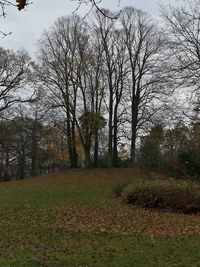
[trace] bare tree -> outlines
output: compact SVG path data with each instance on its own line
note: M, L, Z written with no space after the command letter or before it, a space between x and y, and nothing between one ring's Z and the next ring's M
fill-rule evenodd
M91 38L88 29L89 25L76 15L69 17L63 17L58 20L51 31L45 33L40 43L40 50L41 72L40 76L44 83L44 86L48 87L54 100L52 106L61 110L66 116L66 128L68 144L68 150L71 167L77 167L77 152L76 150L77 136L79 137L85 154L85 166L91 166L91 152L95 135L96 140L95 157L98 157L98 147L97 142L100 125L98 125L98 119L101 120L101 109L103 92L101 82L102 77L101 72L102 67L100 63L101 57L101 51L98 51L99 48Z
M22 102L26 102L30 96L29 97L23 93L24 90L29 81L30 75L31 61L29 55L24 51L14 52L10 50L6 50L0 47L0 113L10 107L16 103Z
M40 78L44 81L44 86L48 87L51 96L53 100L52 106L59 109L66 114L67 135L70 164L71 167L77 167L76 137L76 127L79 126L78 121L77 108L78 94L78 90L84 91L83 84L82 75L84 75L83 68L83 62L79 61L81 54L81 49L84 49L84 44L87 39L85 33L86 25L81 18L76 15L71 17L59 18L50 32L45 32L41 41L40 42L40 53L41 71Z
M199 89L200 69L200 5L200 1L190 1L187 5L179 7L175 7L171 6L162 8L162 14L165 21L165 30L170 38L169 43L169 48L168 50L170 58L169 71L171 71L171 75L173 75L176 86L192 87L196 89Z
M143 11L128 7L123 10L120 19L123 35L123 40L126 47L130 72L129 79L129 86L130 120L131 136L130 140L131 142L131 164L135 164L136 143L138 132L143 126L145 122L149 122L151 118L159 108L159 99L163 90L162 84L164 81L162 76L160 75L161 71L161 58L163 42L160 34L155 24L148 14L144 13Z
M102 116L102 105L103 101L104 91L102 80L102 51L101 46L98 46L96 40L89 37L89 35L85 35L85 37L80 37L78 43L79 43L77 51L78 51L78 57L76 57L76 61L75 65L78 67L75 72L75 75L73 79L73 85L76 86L78 85L79 109L82 113L81 114L77 113L78 117L78 121L76 118L76 124L79 134L85 153L85 166L91 166L92 162L91 157L91 151L94 143L94 159L95 165L97 165L98 159L98 144L97 146L99 131L104 125L104 119Z
M94 25L96 34L96 38L99 39L99 44L101 44L103 50L102 59L103 57L104 72L106 80L105 85L107 89L106 95L108 99L107 103L108 117L108 165L111 166L113 165L113 112L114 108L115 86L115 66L116 68L115 46L117 42L116 36L114 33L115 27L114 29L115 22L107 18L113 15L109 10L104 10L104 13L108 14L108 16L104 16L103 17L101 13L97 13L96 19L96 23Z
M100 132L104 127L106 124L106 122L103 116L104 114L105 116L105 107L104 100L106 92L104 77L103 51L103 48L101 43L99 43L99 39L95 37L95 32L93 37L94 41L92 47L92 55L93 53L92 61L90 65L90 69L88 73L89 75L89 80L91 95L91 112L93 118L90 124L92 127L92 134L93 134L92 138L94 139L93 150L94 150L93 155L94 153L93 160L93 166L98 168L99 160L100 137Z

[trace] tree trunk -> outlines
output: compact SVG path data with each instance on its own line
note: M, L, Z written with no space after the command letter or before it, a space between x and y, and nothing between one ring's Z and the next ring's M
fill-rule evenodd
M73 168L77 168L78 166L78 155L76 149L76 138L75 125L75 121L73 118L72 127L72 160L71 167Z
M113 120L112 122L113 116L113 95L110 91L109 111L109 129L108 138L109 136L108 145L108 166L111 167L112 167L113 163Z
M98 156L99 152L99 141L98 130L99 129L95 130L94 143L94 158L93 165L96 169L97 168L99 163L98 161L100 160L98 158L99 154Z
M36 136L34 133L32 136L32 140L31 155L31 176L33 177L37 175L36 165L37 159L37 143Z
M72 145L72 138L71 123L71 118L69 109L67 107L67 138L68 152L69 160L70 168L73 168L74 166L73 150Z
M20 152L19 159L19 179L24 179L25 175L25 154L24 147L22 147Z
M134 101L132 103L132 123L131 127L132 131L131 138L131 157L130 162L132 166L134 166L136 161L136 146L137 130L137 117L138 115L137 108Z
M85 168L90 168L91 166L90 150L86 148L85 153Z
M114 118L113 133L113 165L114 167L118 167L119 165L118 152L117 145L118 147L117 136L118 127L117 122L118 124L117 119L117 107L116 105L114 112Z

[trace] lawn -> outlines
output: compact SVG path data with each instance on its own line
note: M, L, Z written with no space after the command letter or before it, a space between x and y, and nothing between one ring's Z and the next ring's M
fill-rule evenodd
M116 185L139 179L165 178L158 177L154 174L133 169L108 169L100 170L71 170L43 177L29 178L24 180L0 184L0 266L7 267L39 267L45 266L49 267L88 266L111 266L115 267L132 266L160 267L181 266L195 267L200 266L200 214L190 215L143 209L125 205L115 198L113 192Z

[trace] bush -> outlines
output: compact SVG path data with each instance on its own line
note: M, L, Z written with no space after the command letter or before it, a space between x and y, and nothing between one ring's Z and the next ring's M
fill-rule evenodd
M122 195L124 188L128 186L129 183L127 181L126 183L122 183L116 186L113 191L114 197L118 198L119 197Z
M173 179L169 180L137 181L131 184L124 188L121 196L123 201L128 204L133 204L145 208L152 208L161 209L167 211L189 213L193 213L200 212L200 185L196 183L181 180L177 181L177 180Z

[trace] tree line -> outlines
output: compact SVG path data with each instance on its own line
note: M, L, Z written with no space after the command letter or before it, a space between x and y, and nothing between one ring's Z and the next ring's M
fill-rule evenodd
M139 166L154 170L158 170L168 174L179 178L184 177L191 179L195 178L199 179L200 171L200 155L199 151L200 145L200 127L199 123L193 123L187 126L180 122L172 128L166 128L159 124L152 127L149 134L142 138L142 142L140 148L138 152Z
M148 155L153 159L153 149L157 149L155 143L152 147L146 140L151 140L153 129L162 122L162 126L166 129L176 128L176 124L182 119L187 128L192 123L198 124L198 105L199 43L199 20L198 2L190 6L164 8L162 14L165 24L161 27L147 13L132 7L127 7L123 9L117 20L109 19L114 16L110 10L104 10L93 14L92 18L83 19L76 14L59 18L50 29L45 31L38 43L37 58L33 61L25 50L16 52L0 48L0 109L2 132L0 136L1 176L8 180L10 176L22 178L27 175L34 176L43 171L50 171L58 168L97 167L106 166L110 167L131 166L146 164ZM191 110L196 110L195 119Z

